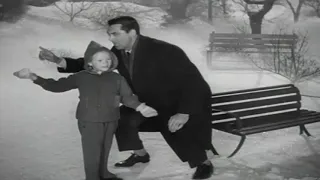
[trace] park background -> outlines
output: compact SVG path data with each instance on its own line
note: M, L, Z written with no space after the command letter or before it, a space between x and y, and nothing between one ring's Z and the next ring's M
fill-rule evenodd
M81 57L90 41L94 40L110 48L112 44L108 41L108 37L104 26L107 19L119 15L131 15L137 18L141 24L142 34L173 43L181 47L199 69L209 84L213 93L250 88L292 83L298 87L303 95L301 104L305 108L320 111L320 79L317 64L310 68L316 72L308 80L292 81L278 74L249 68L247 59L237 54L214 54L212 65L208 66L206 59L206 51L209 35L212 31L231 33L251 33L248 17L248 11L258 12L264 5L247 5L244 0L133 0L94 2L78 1L30 0L0 0L0 176L0 180L83 180L84 176L80 138L74 116L79 92L74 91L58 94L47 92L27 80L19 80L11 74L22 68L29 68L40 75L57 79L69 75L57 73L55 65L38 59L39 46L49 48L59 55ZM320 123L306 125L313 136L308 138L300 135L297 127L268 132L249 136L239 153L231 159L225 158L233 151L240 139L240 137L213 130L213 144L221 155L217 156L209 155L215 167L214 175L209 179L216 180L320 180ZM308 51L305 58L320 63L320 24L318 0L277 0L269 12L265 14L261 28L262 33L273 34L282 30L289 34L294 32L308 38ZM188 168L187 164L182 164L165 142L159 133L140 133L145 145L151 156L151 162L147 164L140 164L132 168L115 169L113 163L128 157L129 152L119 153L115 140L110 154L110 169L124 179L133 180L189 180L194 170ZM299 10L299 3L303 3ZM307 4L314 3L314 7Z

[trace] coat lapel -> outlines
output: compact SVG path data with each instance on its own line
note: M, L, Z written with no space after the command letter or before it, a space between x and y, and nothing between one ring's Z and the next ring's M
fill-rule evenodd
M146 58L145 57L148 52L147 43L147 39L143 36L140 35L138 43L134 53L134 59L132 76L132 80L134 80L135 76L141 71L141 68L146 68L146 61L145 63Z

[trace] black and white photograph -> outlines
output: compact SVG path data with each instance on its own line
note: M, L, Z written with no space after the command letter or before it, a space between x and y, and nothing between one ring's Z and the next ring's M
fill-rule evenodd
M320 0L0 0L0 180L203 180L320 180Z

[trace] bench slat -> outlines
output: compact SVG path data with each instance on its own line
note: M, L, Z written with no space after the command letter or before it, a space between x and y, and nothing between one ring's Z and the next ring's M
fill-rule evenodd
M238 90L223 92L212 94L212 97L221 96L231 94L253 92L263 90L269 90L283 88L291 88L295 86L292 84L283 84L281 85L269 86L256 88L252 88L246 89Z
M218 49L214 50L210 50L207 52L217 52L230 53L241 52L250 53L254 53L269 54L274 52L276 51L271 50L267 49L269 50L264 49L248 50L244 50L228 49ZM282 52L285 53L289 53L291 52L287 50L289 49L278 49Z
M214 45L219 44L267 44L274 45L283 44L292 45L297 41L293 40L285 40L263 39L249 39L235 38L229 39L231 38L226 38L222 39L218 38L216 40L216 38L209 41L211 42L210 44L214 46Z
M292 111L292 112L277 114L272 115L268 115L261 117L255 117L251 118L243 119L242 123L243 127L242 128L243 130L253 128L259 126L259 125L264 126L266 125L264 124L270 124L270 125L278 123L285 121L292 120L296 120L297 118L301 120L305 119L306 118L318 115L320 115L319 112L317 115L317 112L311 112L311 111L306 113L297 111Z
M247 110L238 112L233 112L235 115L240 117L252 115L256 115L261 114L274 112L288 110L293 109L297 109L301 107L300 103L295 103L293 104L288 104L276 106L262 108L256 109ZM226 114L221 114L217 115L212 115L212 119L217 120L226 119L230 118L230 115Z
M280 129L306 124L312 123L320 121L320 114L317 115L317 116L305 118L306 119L298 119L285 121L281 121L277 123L273 124L268 124L250 128L251 129L243 129L238 133L246 135L258 133L268 131Z
M269 121L263 121L265 122L257 121L254 123L257 125L251 124L255 122L252 121L249 123L251 123L250 127L244 127L240 130L247 130L257 128L261 126L277 126L279 124L288 122L293 121L301 121L301 122L305 121L309 121L310 119L319 118L320 118L320 113L309 113L311 114L302 115L298 115L295 117L285 117L287 118L280 117L280 116L273 119L269 119ZM245 124L245 123L246 122L242 123Z
M267 97L269 96L286 95L293 93L299 94L298 93L298 89L296 88L281 88L283 89L278 89L262 90L254 92L250 92L234 93L226 94L218 96L219 95L213 95L211 98L211 103L213 104L230 102L234 101L247 100L251 99Z
M254 117L243 118L242 120L243 127L247 127L252 125L253 124L258 123L262 124L264 122L269 122L273 120L278 121L284 120L287 119L291 119L295 118L299 116L299 112L297 111L290 111L288 112L284 112L276 114L270 114L262 116Z
M268 99L259 100L244 102L236 103L232 104L218 105L217 106L213 105L212 108L219 109L227 111L243 109L256 107L270 105L282 103L295 102L296 100L296 102L300 100L299 96L295 95L290 95L292 96L276 97L278 98ZM218 112L213 110L212 112Z
M282 39L297 39L297 37L298 36L290 34L292 35L287 34L285 35L268 34L240 34L224 33L212 33L211 32L210 37L232 37L249 38L265 38Z
M293 46L283 45L276 45L278 46L272 45L264 45L248 44L215 44L214 47L217 48L244 48L248 49L246 48L259 49L291 49L292 47Z
M296 126L302 124L306 124L320 121L320 113L313 111L303 110L302 109L300 117L296 112L286 112L286 113L270 115L253 119L253 118L248 119L243 119L243 128L239 131L236 127L235 121L225 122L216 124L212 124L212 128L226 132L232 133L235 134L240 134L247 135L266 131L271 130L281 129L282 128Z
M243 123L243 126L246 127L248 125L250 125L250 122L263 121L267 121L269 119L282 119L293 118L297 116L297 111L290 111L288 112L283 112L276 114L270 114L263 116L255 117L251 117L241 118ZM235 120L219 120L212 118L212 123L213 125L217 123L217 124L222 122L226 122L235 123Z
M263 123L265 124L271 120L274 122L281 121L289 119L295 119L298 115L297 111L292 111L290 112L285 112L278 114L274 114L257 117L251 118L241 118L242 120L243 129L247 127L256 126L256 124ZM223 122L219 122L219 120L213 119L212 120L212 128L215 129L226 132L234 134L240 135L239 131L237 128L235 120L231 120Z

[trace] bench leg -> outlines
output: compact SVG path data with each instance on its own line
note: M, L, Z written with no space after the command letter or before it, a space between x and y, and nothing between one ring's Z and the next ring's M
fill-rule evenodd
M243 144L246 138L246 137L247 136L243 135L242 134L241 139L237 147L232 154L227 157L229 158L233 156L239 151Z
M300 135L304 133L302 132L305 132L307 136L311 136L311 135L308 131L304 125L300 125Z
M207 65L210 69L211 67L212 61L211 63L212 59L212 53L209 49L209 51L207 51Z
M211 145L210 150L212 151L214 155L220 155L218 153L212 144Z

